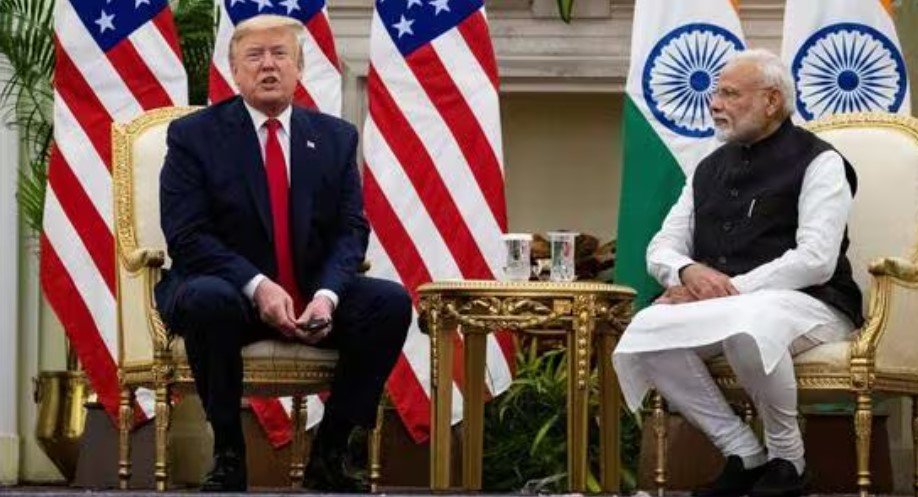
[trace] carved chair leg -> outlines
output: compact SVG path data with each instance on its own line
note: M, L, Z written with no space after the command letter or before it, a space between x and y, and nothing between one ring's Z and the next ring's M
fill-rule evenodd
M369 452L369 460L370 490L373 494L378 492L378 485L381 478L381 472L382 468L381 461L381 440L384 421L384 401L381 400L377 408L376 424L370 434L368 450Z
M666 453L667 421L665 408L663 398L657 391L653 391L652 396L652 414L655 445L655 457L654 481L659 497L663 496L666 484Z
M857 483L859 490L860 497L867 497L871 486L871 479L869 463L869 457L871 441L872 415L872 404L869 392L858 392L854 420L855 426L857 457Z
M293 429L293 441L290 454L291 460L289 474L290 484L292 488L297 488L302 485L304 476L306 443L305 438L305 427L307 423L307 405L305 397L300 394L294 396L292 401Z
M918 396L912 396L912 428L914 465L915 465L913 476L913 491L916 497L918 497Z
M129 483L131 476L131 429L133 425L133 412L132 408L133 400L133 392L131 388L127 386L122 386L119 407L119 453L118 468L119 488L126 491L129 487Z
M155 397L155 460L154 469L155 487L157 492L163 492L167 489L169 478L169 469L168 458L169 452L168 437L169 427L171 423L171 410L170 383L164 383L156 386Z

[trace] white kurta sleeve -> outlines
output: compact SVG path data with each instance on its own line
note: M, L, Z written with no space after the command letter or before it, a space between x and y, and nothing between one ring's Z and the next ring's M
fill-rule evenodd
M852 202L852 195L846 179L843 161L838 153L830 150L822 153L814 159L805 173L798 202L798 228L796 232L796 247L787 251L779 257L748 272L732 277L733 284L741 294L764 289L799 289L824 283L830 279L835 270L840 248Z
M691 176L687 181L677 201L670 210L663 222L661 229L652 239L649 244L646 255L647 263L647 272L666 288L682 284L678 273L681 268L695 262L691 257L692 249L692 236L694 229L694 203Z

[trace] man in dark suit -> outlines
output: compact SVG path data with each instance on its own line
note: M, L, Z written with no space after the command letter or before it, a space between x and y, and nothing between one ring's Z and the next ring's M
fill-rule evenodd
M168 150L160 179L161 221L173 265L156 289L157 304L170 329L184 337L197 388L214 433L214 466L201 488L208 491L246 490L245 451L239 411L242 389L241 347L262 339L296 340L339 350L339 365L306 472L306 484L315 490L360 491L363 486L345 471L343 455L348 436L356 425L372 426L383 386L399 355L412 315L410 297L401 285L356 274L365 256L369 229L364 215L360 181L355 159L358 138L355 127L342 120L291 105L303 65L303 25L290 18L265 15L238 24L230 44L230 66L241 96L178 119L170 125L167 138Z

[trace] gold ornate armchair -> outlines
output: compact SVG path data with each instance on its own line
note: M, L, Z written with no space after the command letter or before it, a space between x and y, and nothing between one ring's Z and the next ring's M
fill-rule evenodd
M171 107L150 111L125 124L113 126L115 221L117 244L117 326L119 342L118 371L122 390L119 429L119 480L121 489L126 489L131 475L129 433L133 421L132 402L136 388L143 387L152 390L155 398L155 484L158 491L165 491L169 478L167 442L173 393L194 393L194 386L182 339L169 333L158 315L153 297L153 287L160 277L161 268L168 265L165 242L160 228L158 192L159 176L166 150L166 131L170 121L194 110L190 107ZM245 395L293 396L294 437L289 476L294 487L302 480L304 464L306 409L305 396L329 388L337 360L337 352L278 341L261 341L245 347L242 352L244 365L244 391ZM372 436L371 441L371 476L378 476L378 447L372 446L380 437Z
M893 396L911 396L913 400L912 423L914 444L918 446L918 399L918 336L914 327L918 316L918 162L918 119L888 114L854 114L813 121L805 126L837 148L851 163L857 172L859 186L849 224L850 247L848 254L853 265L855 278L865 295L867 321L851 341L822 344L793 358L801 404L839 400L855 402L854 426L856 435L857 465L856 482L862 497L867 496L871 484L869 458L873 401ZM666 482L666 415L661 397L655 393L651 401L656 457L653 479L661 495ZM708 362L715 380L731 398L743 398L743 392L724 357L717 357ZM918 478L914 489L918 492Z

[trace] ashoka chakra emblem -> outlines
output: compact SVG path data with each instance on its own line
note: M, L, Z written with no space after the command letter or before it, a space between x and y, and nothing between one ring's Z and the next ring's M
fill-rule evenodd
M649 108L658 121L680 135L699 138L712 136L715 131L709 108L709 104L721 71L734 52L744 50L743 42L731 32L721 27L704 23L694 23L681 26L661 38L653 48L644 66L642 82L644 97Z
M869 26L855 23L839 23L822 28L805 41L794 58L791 69L797 94L797 110L807 120L830 114L872 111L896 112L902 104L907 86L907 79L903 57L893 42L881 32Z

